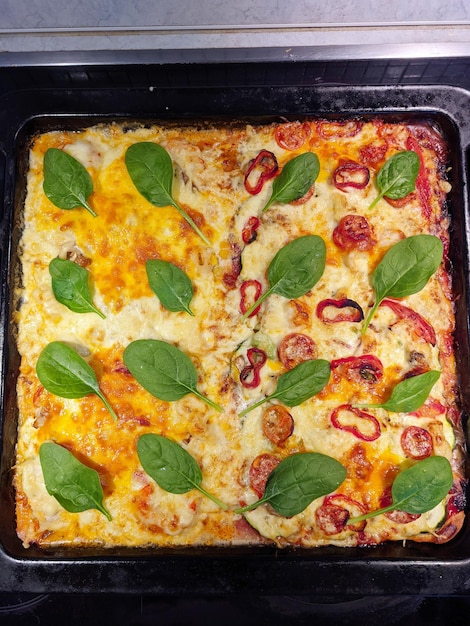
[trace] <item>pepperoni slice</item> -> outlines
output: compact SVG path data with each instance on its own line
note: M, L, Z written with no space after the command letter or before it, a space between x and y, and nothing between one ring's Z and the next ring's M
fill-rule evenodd
M283 124L277 127L275 131L275 139L278 145L283 149L291 151L299 150L306 142L309 138L311 133L310 125L306 122L302 123L298 121L294 121Z
M337 122L322 121L317 123L317 133L324 139L343 138L352 137L359 133L363 125L363 122L359 120L350 120L346 121L335 121Z
M313 184L307 192L302 196L301 197L291 201L290 204L295 205L301 205L306 203L313 195L315 191L315 184Z
M385 517L394 522L394 523L405 524L412 522L419 518L421 514L414 514L405 512L403 511L396 510L385 513ZM380 508L384 508L390 506L393 502L391 491L391 485L383 493L380 497L379 502Z
M317 525L322 532L327 535L334 535L343 531L350 516L349 511L342 506L332 503L323 503L315 512L315 520Z
M386 142L376 141L377 142L372 142L361 147L359 153L359 161L368 167L377 167L385 158L388 147Z
M292 435L294 427L294 421L291 415L283 405L272 405L264 411L262 419L262 429L263 433L273 444L278 445L283 443Z
M375 243L372 236L372 230L366 218L362 216L353 214L348 214L342 218L333 232L333 240L336 246L347 251L350 251L355 249L363 251L371 249Z
M401 208L405 206L414 200L416 195L415 192L411 192L402 198L394 199L384 196L384 198L388 204L394 207L395 208Z
M407 457L417 460L421 460L430 456L433 451L433 442L431 434L423 428L415 426L408 426L403 432L401 436L401 445L404 452Z
M268 453L264 453L256 457L251 464L249 471L250 486L256 493L258 497L262 497L264 493L267 480L270 474L280 462L280 459L274 455Z
M317 351L315 342L307 335L300 333L292 333L285 336L281 341L278 348L278 355L281 362L285 368L289 370L301 363L316 358Z

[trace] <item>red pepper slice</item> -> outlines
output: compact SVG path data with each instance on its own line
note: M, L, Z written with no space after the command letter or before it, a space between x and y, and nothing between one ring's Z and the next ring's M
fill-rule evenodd
M252 304L256 302L260 296L262 291L262 286L260 282L256 280L248 280L243 282L240 288L241 299L240 302L240 310L242 314L245 314ZM258 313L260 308L260 304L250 315L249 317L251 317ZM250 291L255 293L250 295Z
M349 322L361 322L364 318L364 312L358 303L351 299L344 298L339 300L331 299L325 299L319 302L316 308L316 315L323 323L334 323L346 321ZM333 307L342 310L333 317L326 316L325 309L329 307Z
M266 353L262 350L258 348L250 348L247 352L247 358L250 364L243 368L240 374L240 381L243 386L247 388L256 388L260 383L260 371L264 364L266 363L267 357Z
M334 409L331 415L331 422L334 427L352 434L359 439L370 442L379 438L381 433L380 425L378 421L374 416L348 404L344 404ZM349 418L349 421L344 420L345 414L354 415L353 419Z
M338 166L333 173L332 177L334 185L340 190L343 191L347 190L348 188L363 189L367 186L370 180L370 173L368 168L360 164L353 161L347 161Z
M420 337L433 346L436 346L436 335L433 328L424 318L411 308L405 306L394 300L388 299L384 299L379 306L388 306L400 319L405 320L411 323L414 332Z
M242 239L245 244L249 244L256 240L257 236L257 230L260 224L260 220L255 216L251 216L246 222L242 230Z
M332 360L330 364L332 370L340 369L345 375L348 380L355 380L359 382L375 383L383 377L383 366L380 360L375 355L362 355L360 356L353 356Z
M416 188L420 202L423 215L426 219L429 219L432 213L431 198L431 188L426 174L426 170L421 147L415 137L409 136L406 143L407 149L417 152L420 162L420 166L416 182Z
M275 176L279 168L277 160L274 154L266 150L261 150L257 157L250 162L244 178L245 187L248 192L253 195L260 193L265 182Z

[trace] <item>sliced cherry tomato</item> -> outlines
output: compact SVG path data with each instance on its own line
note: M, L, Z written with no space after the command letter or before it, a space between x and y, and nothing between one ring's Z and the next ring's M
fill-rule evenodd
M348 214L342 218L333 232L333 240L336 246L347 251L356 250L365 251L371 249L375 243L372 234L372 230L366 218L362 216L353 214Z
M374 416L348 404L344 404L334 409L331 415L331 422L334 427L352 434L359 439L370 442L379 438L381 433L380 425L378 421Z
M257 157L251 161L245 174L244 182L246 190L253 195L260 193L266 181L274 177L277 173L279 168L277 160L274 154L266 150L261 150Z
M389 308L402 320L409 322L414 333L433 346L436 346L436 335L433 328L422 316L412 309L401 304L401 303L391 299L383 299L379 306L385 306Z
M406 145L407 149L417 152L420 162L420 167L416 181L416 189L420 202L423 215L427 220L432 216L431 194L431 188L427 177L425 164L421 147L415 137L411 136L407 139Z
M260 498L263 496L268 478L271 473L279 464L281 460L273 454L265 453L256 457L251 464L249 471L250 486Z
M247 358L250 364L243 368L240 374L240 381L243 386L247 388L256 388L260 383L260 371L266 362L267 356L265 352L258 348L250 348L247 352Z
M344 298L339 300L331 299L326 299L319 302L316 308L316 314L319 319L325 323L352 322L361 322L364 318L364 314L362 309L358 303L350 299ZM328 315L328 310L331 308L335 309L334 315Z
M358 134L362 128L363 122L359 120L351 120L347 121L338 121L334 122L326 121L321 121L317 123L317 133L324 139L343 138L352 137Z
M311 133L310 125L306 122L303 123L298 121L285 123L277 127L275 131L275 139L278 145L283 149L291 151L299 150L306 142L309 138Z
M289 370L302 362L316 358L317 351L315 342L307 335L299 333L292 333L285 336L281 341L278 348L278 353L279 359L285 368Z
M351 381L373 384L379 381L383 375L383 366L380 360L374 355L369 355L353 356L332 360L330 364L332 371L337 371Z
M416 520L422 515L418 514L415 514L404 512L405 511L393 510L395 511L390 511L385 514L386 517L395 523L406 524ZM390 506L393 502L391 490L391 485L383 492L379 499L379 504L380 508L384 508Z
M335 187L342 191L346 191L350 188L359 189L364 189L368 184L370 180L370 173L368 168L358 163L351 161L347 161L338 166L334 171L332 177L333 183Z
M292 416L284 406L280 405L271 405L264 411L262 419L262 429L264 436L276 445L280 445L286 441L292 434L294 429L294 421Z
M402 448L407 457L417 460L421 460L430 456L433 451L433 440L431 434L423 428L412 425L404 429L400 439Z
M243 282L240 288L241 299L240 302L240 310L242 314L245 314L252 304L254 304L261 294L262 290L262 286L260 282L256 280L248 280ZM250 317L254 316L259 312L260 306L258 306L250 315Z
M256 240L257 236L257 230L260 224L260 220L255 216L251 216L246 222L242 230L242 239L245 244L249 244Z

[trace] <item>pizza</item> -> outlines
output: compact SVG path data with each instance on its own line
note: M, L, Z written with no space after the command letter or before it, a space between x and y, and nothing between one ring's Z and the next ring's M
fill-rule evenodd
M16 288L15 335L21 361L17 384L18 430L14 476L18 536L25 547L129 547L267 545L306 547L375 545L388 541L446 542L457 535L464 520L465 450L453 339L455 322L449 250L447 147L439 131L427 125L372 119L308 119L264 123L228 122L108 123L77 130L49 131L31 138L19 257L22 275Z

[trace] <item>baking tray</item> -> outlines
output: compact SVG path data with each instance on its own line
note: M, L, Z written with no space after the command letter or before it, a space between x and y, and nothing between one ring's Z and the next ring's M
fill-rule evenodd
M272 547L197 549L47 551L23 548L14 531L14 495L11 482L16 434L15 384L19 360L10 331L11 291L17 269L16 251L19 235L19 218L25 194L26 150L31 135L42 130L82 127L110 120L221 119L245 118L254 121L307 116L333 118L356 116L367 118L379 116L401 121L428 121L440 127L450 147L449 179L453 186L447 203L452 217L450 256L453 270L457 328L455 338L465 429L470 405L469 341L469 240L468 155L470 143L470 91L457 85L427 84L376 84L371 80L352 81L316 80L318 66L255 64L244 66L212 65L137 67L68 68L55 72L48 68L28 69L27 73L7 71L3 76L9 87L0 98L0 139L1 263L2 283L0 319L1 367L0 591L31 592L99 592L170 594L215 594L324 595L463 594L470 590L470 526L468 519L458 537L444 545L397 543L365 548L276 549Z

